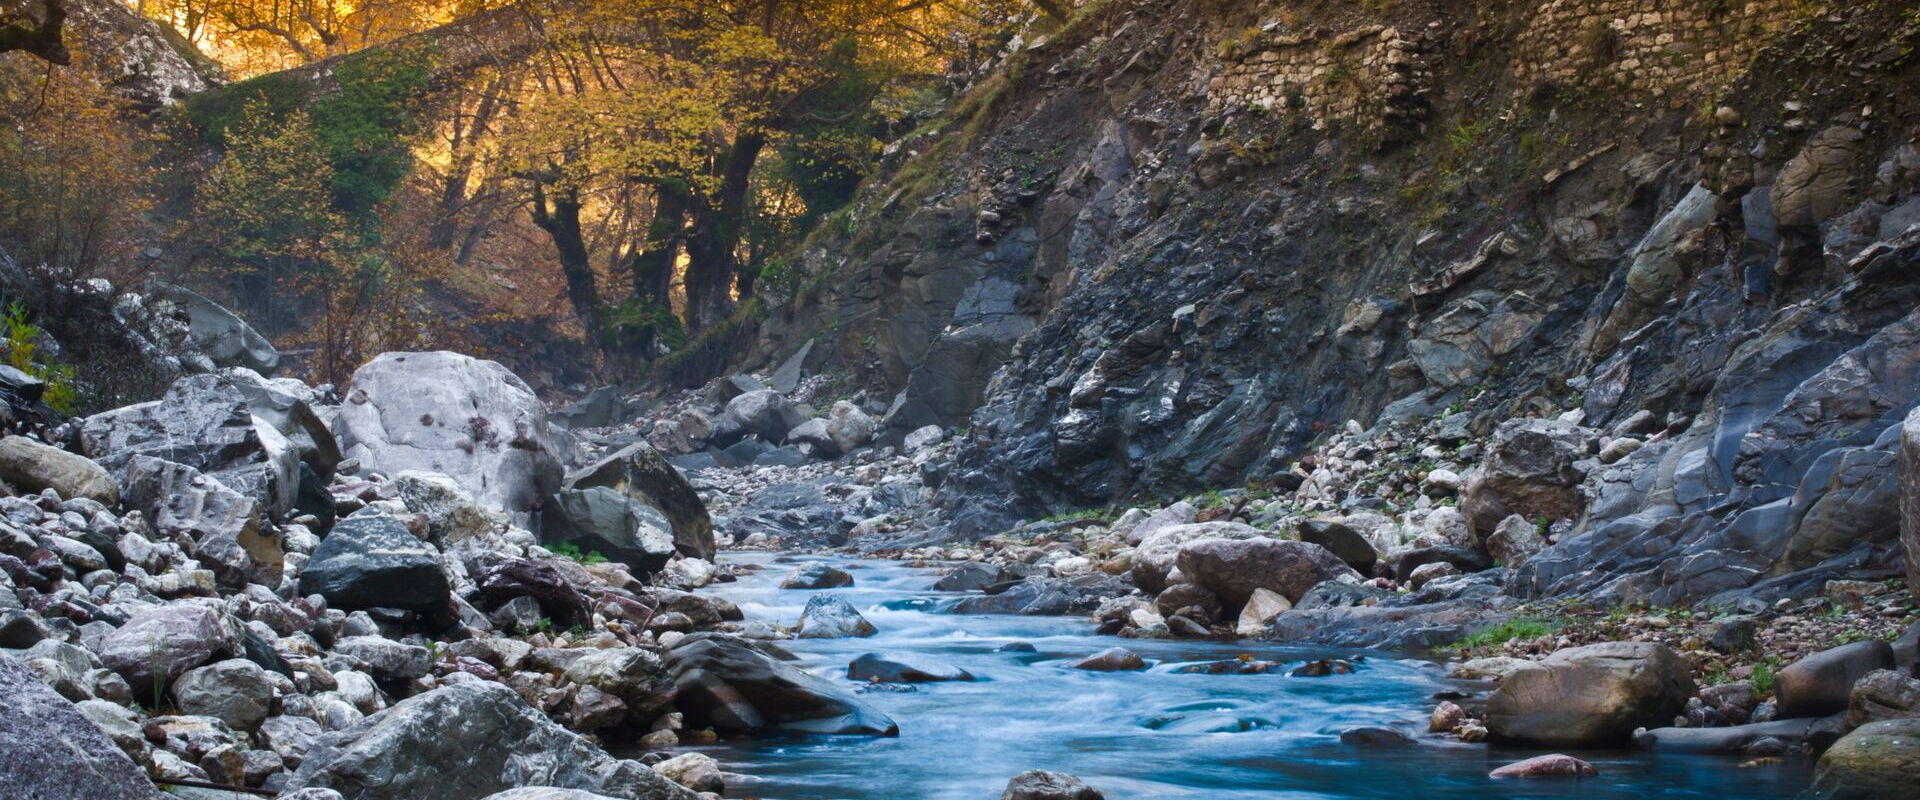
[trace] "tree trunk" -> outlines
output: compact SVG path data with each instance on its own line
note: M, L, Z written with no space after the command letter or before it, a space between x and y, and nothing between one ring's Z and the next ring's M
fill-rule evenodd
M0 52L16 50L26 52L52 64L65 65L70 64L71 56L62 39L62 29L66 16L66 11L60 0L44 0L45 18L36 24L30 20L19 20L0 28Z
M751 171L766 142L765 134L748 130L737 137L721 167L721 183L713 196L692 206L692 230L687 242L689 260L686 279L688 328L693 331L703 331L723 320L728 314L732 301L730 294L736 270L736 252L744 227Z
M656 188L655 209L640 250L631 257L629 267L632 275L634 296L667 308L674 263L682 245L689 198L687 191L682 186L662 185Z
M569 191L554 197L551 210L544 190L536 184L531 207L532 221L549 235L555 246L565 279L568 299L585 332L587 343L597 351L602 349L602 336L596 280L583 234L580 217L581 203L576 193Z

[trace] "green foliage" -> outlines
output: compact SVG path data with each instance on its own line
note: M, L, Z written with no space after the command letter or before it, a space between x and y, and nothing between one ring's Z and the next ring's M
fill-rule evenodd
M1774 688L1775 680L1775 667L1769 662L1761 662L1754 665L1750 682L1756 693L1762 696L1771 694Z
M578 544L570 541L558 541L545 544L546 549L558 556L565 557L585 565L601 564L609 561L602 554L592 550L582 551Z
M670 351L686 347L688 341L686 330L677 316L665 305L640 297L631 295L619 304L607 309L603 323L607 329L607 341L616 348L631 350L636 344L650 341L666 346Z
M42 400L47 406L62 414L73 414L78 405L78 391L73 367L49 363L38 358L38 343L44 331L30 320L28 310L20 303L9 303L0 317L0 325L4 325L4 357L7 364L45 382Z
M1500 624L1478 631L1461 642L1460 649L1475 649L1496 646L1515 640L1528 640L1551 634L1560 628L1560 623L1554 620L1535 617L1516 617Z

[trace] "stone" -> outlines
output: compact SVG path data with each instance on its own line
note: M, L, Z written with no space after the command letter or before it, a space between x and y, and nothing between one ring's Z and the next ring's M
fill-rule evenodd
M333 420L343 456L359 460L363 469L394 475L410 470L445 474L483 506L523 515L561 487L565 471L547 423L547 409L526 383L499 363L445 351L383 353L354 372L350 392Z
M1916 408L1905 417L1900 429L1900 483L1899 498L1900 520L1900 540L1906 567L1906 583L1910 594L1920 598L1920 408Z
M965 670L952 665L938 662L915 654L868 653L855 658L849 665L847 678L857 681L885 683L914 683L974 680L974 676Z
M1087 785L1078 778L1068 774L1043 770L1028 770L1011 779L1003 792L1001 800L1104 800L1104 795Z
M1247 603L1243 606L1236 622L1235 633L1244 637L1252 637L1261 635L1275 618L1292 609L1293 605L1285 596L1266 588L1256 588L1249 596Z
M482 507L453 479L443 474L417 471L405 471L393 477L393 485L408 512L426 515L430 539L445 545L488 534L496 530L505 521L498 521Z
M567 478L564 489L583 490L598 487L610 488L659 512L669 522L675 548L683 555L713 561L716 551L711 518L699 495L681 472L668 462L662 453L645 443L636 443L620 449Z
M671 780L697 792L711 792L717 794L723 792L725 787L724 778L717 762L710 756L700 753L683 753L654 765L655 771Z
M158 400L99 413L85 419L80 425L79 451L112 473L119 473L131 458L146 457L184 465L257 502L267 511L281 513L292 507L298 492L300 453L284 435L253 413L244 393L230 380L217 374L186 375L174 382ZM129 493L122 478L122 495Z
M693 794L636 762L617 760L591 743L557 725L503 684L477 680L443 686L407 699L317 742L288 782L287 789L328 788L358 800L465 800L519 787L542 786L585 791L638 800L693 800Z
M393 608L409 610L441 625L451 621L451 597L448 579L432 546L414 537L397 518L381 515L353 516L340 520L313 553L297 584L301 596L320 594L330 607L346 610Z
M1847 710L1851 693L1856 682L1875 670L1892 670L1895 664L1890 646L1885 641L1862 641L1828 649L1799 659L1776 673L1774 687L1780 718L1813 717L1825 716Z
M674 688L671 676L661 656L652 650L632 647L599 649L578 658L564 668L565 677L571 682L596 688L620 699L634 719L650 719L665 709L671 700Z
M258 500L233 489L189 466L138 454L124 461L118 474L125 504L145 515L159 534L184 536L194 541L193 557L210 571L222 585L236 589L251 583L278 584L284 569L284 551L279 537L262 519L263 509Z
M1324 581L1349 578L1356 582L1361 578L1346 563L1325 548L1311 543L1260 538L1240 539L1197 539L1181 546L1177 554L1177 567L1188 580L1212 591L1226 608L1236 612L1246 603L1254 589L1267 588L1295 603L1316 585Z
M1429 582L1441 578L1462 575L1461 569L1451 563L1443 561L1425 564L1412 570L1409 574L1407 580L1410 589L1417 591Z
M1534 523L1516 513L1501 520L1486 538L1486 549L1499 565L1516 569L1547 546Z
M116 746L137 764L146 762L151 748L145 737L139 714L130 708L116 703L98 699L91 699L75 703L75 708L111 739Z
M220 661L188 671L173 685L172 692L181 711L187 714L211 716L238 730L251 731L258 728L268 715L274 701L274 688L265 671L251 661L236 658Z
M1598 776L1598 771L1592 764L1565 754L1548 754L1530 758L1500 767L1488 773L1490 778L1584 778Z
M91 800L158 800L162 797L142 771L102 729L15 658L0 653L0 765L0 796L27 799L84 798Z
M1085 657L1073 663L1072 668L1091 671L1138 671L1146 668L1146 662L1136 653L1121 647L1113 647Z
M1805 800L1911 800L1920 796L1920 788L1915 785L1914 776L1920 773L1920 719L1900 719L1874 722L1856 729L1842 737L1826 750L1818 761L1812 786L1800 796Z
M715 423L711 439L717 446L726 447L750 435L775 444L785 443L788 432L806 421L806 417L780 393L769 389L761 389L747 392L731 399Z
M1845 211L1853 202L1849 189L1852 167L1863 137L1859 130L1846 126L1834 126L1821 131L1809 140L1805 146L1782 166L1775 180L1771 194L1776 218L1782 226L1813 227Z
M1803 718L1791 720L1778 720L1720 727L1666 727L1635 731L1634 744L1641 749L1671 753L1730 755L1768 755L1768 748L1789 749L1823 750L1842 734L1840 720L1833 718Z
M180 286L158 282L152 285L154 294L172 302L178 310L187 316L188 335L194 346L206 355L215 365L223 367L242 367L270 375L279 365L280 355L270 342L234 312L202 295Z
M694 728L711 727L722 733L763 734L777 732L898 736L898 726L884 714L856 698L851 692L798 668L776 660L735 637L702 633L687 636L667 651L664 660L674 678L676 708L687 715L687 723Z
M1403 746L1415 744L1413 738L1405 733L1391 728L1376 726L1368 726L1344 730L1338 735L1342 744L1373 747L1386 746Z
M1372 542L1340 518L1303 519L1298 528L1300 541L1322 546L1351 567L1362 574L1370 574L1374 565L1381 555Z
M242 651L242 633L240 623L214 603L206 601L181 601L149 608L137 613L123 625L105 635L94 649L105 667L117 673L141 694L156 692L194 668L218 659L239 655Z
M650 575L661 570L677 551L670 521L654 507L638 501L610 487L595 486L591 488L562 490L552 497L540 516L538 532L544 542L572 542L584 552L596 552L612 561L627 565L640 575Z
M338 444L328 425L313 408L320 398L311 388L293 378L265 378L261 373L247 367L231 367L219 372L245 400L256 421L280 433L298 459L312 469L316 476L331 477L342 463Z
M469 572L480 598L486 603L497 608L504 607L517 599L531 599L537 602L542 615L565 627L592 625L592 602L578 589L557 564L564 563L554 559L537 560L512 558L495 559L479 559L469 565Z
M22 436L8 436L0 440L0 480L22 491L33 493L51 489L64 499L87 498L111 507L119 505L119 488L106 469L90 459Z
M938 425L926 425L908 432L902 439L902 449L909 454L918 453L940 442L945 436L944 430Z
M1429 721L1428 731L1432 733L1445 733L1453 731L1469 718L1467 712L1458 705L1451 701L1443 700L1434 710L1430 716Z
M822 589L848 587L854 584L853 576L847 572L824 562L809 562L795 567L783 580L779 587L786 589Z
M1220 617L1222 609L1220 600L1208 589L1189 583L1176 583L1162 591L1154 600L1154 610L1163 617L1168 618L1184 613L1191 617L1206 622L1210 622Z
M839 596L829 593L811 596L805 606L796 626L796 636L803 638L827 638L868 637L877 634L877 629L850 604Z
M1488 700L1485 721L1490 732L1500 739L1552 746L1604 746L1625 744L1635 728L1668 724L1695 691L1686 660L1665 645L1646 642L1610 642L1558 650L1533 666L1508 674Z
M1001 567L981 562L966 562L953 567L934 583L933 588L938 591L956 592L982 591L990 586L1016 579Z
M1574 464L1588 457L1590 445L1597 436L1595 431L1557 420L1515 419L1499 424L1486 455L1462 492L1460 507L1476 532L1492 532L1508 515L1519 515L1526 519L1556 520L1578 518L1586 502L1579 488L1585 474Z
M431 671L432 653L425 647L392 640L378 635L341 637L333 646L334 652L352 657L366 664L372 676L377 680L390 683L404 682L425 676Z
M1709 646L1721 653L1732 654L1750 651L1756 647L1759 628L1758 620L1750 616L1736 615L1716 622L1709 639Z
M1875 670L1855 682L1850 695L1845 725L1851 729L1873 722L1887 719L1920 718L1920 680L1895 670Z

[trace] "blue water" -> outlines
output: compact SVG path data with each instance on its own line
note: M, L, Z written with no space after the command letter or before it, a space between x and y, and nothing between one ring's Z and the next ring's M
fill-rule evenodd
M729 787L728 796L792 800L972 800L997 798L1011 775L1038 767L1076 774L1110 798L1246 798L1250 800L1521 798L1791 798L1808 784L1811 764L1793 757L1774 767L1740 769L1737 758L1653 755L1631 751L1575 752L1599 767L1600 777L1583 781L1490 780L1488 770L1543 751L1468 745L1423 734L1437 691L1461 688L1434 662L1369 655L1355 674L1324 677L1174 674L1181 664L1239 657L1296 662L1353 653L1242 643L1130 640L1094 635L1087 619L947 615L926 608L957 597L930 589L939 572L883 561L836 560L856 576L856 586L835 591L860 608L881 632L870 639L784 641L811 672L846 684L846 664L865 652L907 652L958 665L981 680L919 685L913 693L869 692L862 696L898 722L899 738L818 737L731 741L704 749L728 770L756 777L753 783ZM791 626L812 591L777 588L790 564L746 554L732 560L764 563L766 570L710 589L737 602L749 618ZM1070 669L1071 661L1117 644L1139 652L1152 664L1144 673L1101 673ZM1395 727L1415 735L1420 743L1409 747L1343 745L1339 732L1363 725ZM993 652L1014 640L1032 643L1038 653Z

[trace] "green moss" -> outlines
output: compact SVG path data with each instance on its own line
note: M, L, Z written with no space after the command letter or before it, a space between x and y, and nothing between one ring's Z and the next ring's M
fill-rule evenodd
M1561 623L1557 620L1535 617L1516 617L1500 624L1478 631L1461 642L1458 647L1464 650L1497 646L1513 640L1528 640L1551 634L1561 628Z

